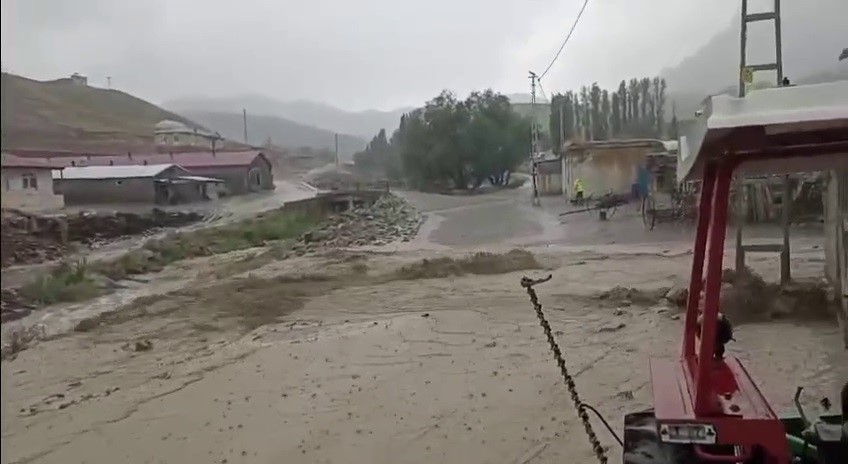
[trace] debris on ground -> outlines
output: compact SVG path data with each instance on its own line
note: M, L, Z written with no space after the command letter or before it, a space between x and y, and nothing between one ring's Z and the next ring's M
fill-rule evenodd
M504 254L481 252L462 258L457 259L446 257L431 259L423 259L422 261L404 266L396 272L396 276L401 279L409 280L433 278L440 278L470 274L486 275L493 274L502 274L522 270L539 269L543 267L536 259L532 253L524 250L514 249Z
M164 211L155 208L149 213L141 214L117 212L113 213L99 213L83 212L75 214L40 215L13 210L2 210L2 267L25 264L33 264L60 259L73 249L71 243L80 243L90 248L95 248L105 243L132 236L148 236L167 228L183 226L202 220L204 216L195 212Z
M9 288L0 289L0 315L2 315L2 323L8 322L22 318L30 314L35 307L35 305L31 303L24 297L20 294L18 289Z
M641 289L630 287L616 286L611 289L603 292L597 295L597 299L614 304L617 306L629 306L634 304L644 306L654 305L664 297L669 290L668 286L655 289Z
M7 339L8 341L4 343L0 352L0 358L4 361L14 359L18 353L30 347L33 343L46 337L46 333L45 328L41 325L32 325L18 328L9 333Z
M784 286L767 282L759 275L747 267L739 272L733 269L724 269L722 275L720 310L734 323L765 321L780 318L818 319L831 317L827 283L820 279L793 281ZM679 284L670 289L665 297L671 304L679 308L685 308L688 296L688 288Z
M205 217L201 214L191 211L165 211L154 207L150 213L141 214L118 212L112 214L84 212L67 216L68 226L68 239L72 242L79 242L93 248L110 241L131 236L147 236L155 234L165 228L171 228L184 226L200 221Z
M416 236L424 218L406 200L391 194L387 194L380 197L376 202L369 206L355 208L330 217L320 226L304 234L294 246L295 254L300 255L315 251L320 247L341 248L355 246L373 245L378 246L397 241L409 241Z
M333 168L329 169L319 170L308 175L306 179L309 184L321 190L332 191L367 190L371 189L378 190L386 189L386 181L373 180L370 177L340 169Z

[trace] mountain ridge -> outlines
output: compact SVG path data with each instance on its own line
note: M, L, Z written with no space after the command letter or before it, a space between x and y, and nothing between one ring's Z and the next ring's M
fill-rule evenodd
M303 147L335 151L335 133L324 129L304 124L277 116L247 114L247 119L248 136L251 145L264 145L270 140L272 145L297 149ZM243 139L244 123L243 114L239 112L213 111L192 111L188 110L179 112L183 116L199 122L229 139L236 140ZM363 138L345 134L338 134L340 158L347 159L355 152L364 149L366 142Z
M414 108L407 107L386 111L377 110L349 111L341 109L330 104L303 99L284 101L256 94L246 94L227 97L184 97L163 102L162 106L174 112L195 112L199 111L223 113L241 112L244 108L248 115L269 116L283 118L307 126L323 129L342 134L349 134L356 137L369 139L381 129L386 129L389 133L396 128L402 115Z

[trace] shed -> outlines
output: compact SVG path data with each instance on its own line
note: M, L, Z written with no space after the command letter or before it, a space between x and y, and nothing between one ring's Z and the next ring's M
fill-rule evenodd
M63 170L52 171L57 190L63 194L67 204L141 203L160 204L170 204L197 201L207 198L205 191L208 181L193 178L187 170L175 164L151 164L138 166L82 166L68 167Z
M60 159L65 166L135 166L175 164L189 171L194 175L203 176L222 180L228 194L240 194L264 190L272 190L274 186L272 167L270 162L261 151L214 152L210 151L201 152L179 152L160 154L129 154L112 156L106 155L74 158L68 157Z
M686 180L702 178L708 163L740 162L735 172L750 175L821 171L828 172L825 195L825 276L833 287L840 307L839 315L846 348L848 348L848 194L848 101L848 80L829 83L758 90L743 98L716 96L706 101L690 133L680 139L680 159L678 165L678 178ZM787 227L784 238L781 275L789 280L789 244ZM739 262L739 245L737 251L737 266Z
M588 195L601 195L609 192L617 194L630 194L640 178L640 171L645 171L649 154L660 152L671 152L676 150L676 144L657 139L621 139L611 140L567 143L563 148L565 163L562 189L566 190L577 178L581 180Z

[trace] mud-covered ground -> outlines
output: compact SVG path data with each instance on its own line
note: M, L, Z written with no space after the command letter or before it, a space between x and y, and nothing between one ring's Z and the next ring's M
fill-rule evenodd
M251 266L251 251L178 263L123 290L89 303L48 310L36 317L56 335L2 363L2 463L51 463L266 462L270 463L591 462L591 449L519 280L524 275L554 277L537 289L584 401L594 405L619 429L623 413L651 405L648 358L677 355L682 322L660 297L668 286L686 281L691 259L686 240L638 241L629 232L610 243L592 243L584 237L600 226L588 220L581 226L559 225L554 209L531 209L517 191L467 198L408 195L430 218L415 241L368 250L332 252ZM834 322L785 320L740 325L728 351L742 359L778 410L787 408L796 385L806 385L805 400L812 406L825 394L835 400L839 385L848 378L848 360ZM803 237L795 240L793 270L798 277L820 275L823 261L818 241ZM777 259L766 255L752 260L753 267L767 277L776 275ZM595 428L616 463L620 453L614 441L596 420ZM616 285L640 290L628 299L603 298Z

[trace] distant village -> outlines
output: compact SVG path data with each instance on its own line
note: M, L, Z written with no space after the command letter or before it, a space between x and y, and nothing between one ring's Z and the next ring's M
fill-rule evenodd
M140 153L135 152L99 154L59 151L2 149L2 208L33 212L49 212L76 205L131 204L170 205L217 199L221 197L274 189L272 164L261 150L232 151L222 150L224 140L217 133L191 127L179 121L163 120L156 124L149 136L156 152ZM87 86L87 78L75 73L69 79L74 85Z

